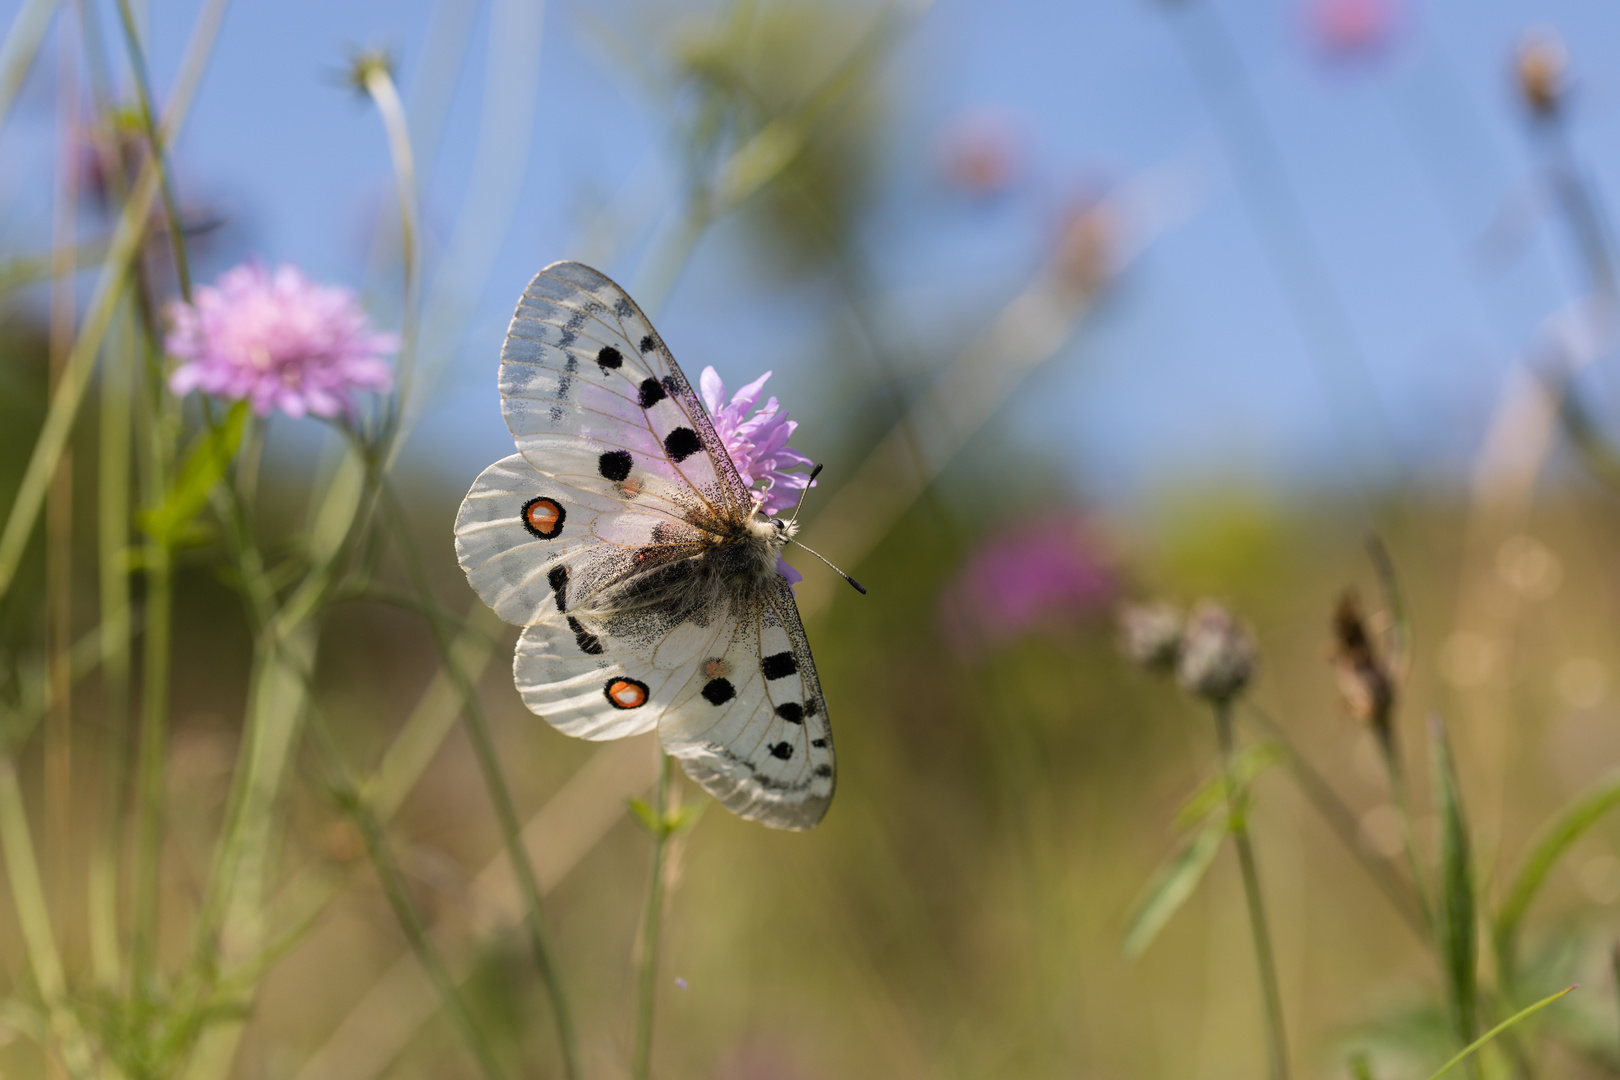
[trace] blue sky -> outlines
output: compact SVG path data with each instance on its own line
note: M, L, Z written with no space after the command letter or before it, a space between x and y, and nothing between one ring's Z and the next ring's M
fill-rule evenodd
M1050 248L1061 211L1081 192L1160 170L1196 180L1192 210L1129 265L1074 341L1021 389L996 421L996 441L1043 456L1088 492L1125 502L1163 486L1225 477L1303 485L1346 478L1370 455L1411 476L1462 475L1503 381L1548 315L1576 296L1580 274L1558 222L1532 216L1512 259L1490 263L1481 243L1493 219L1532 200L1533 160L1508 72L1515 43L1536 24L1561 33L1578 77L1570 129L1587 178L1606 201L1620 176L1620 12L1606 2L1405 2L1390 47L1375 61L1327 64L1306 36L1299 0L937 0L885 61L881 85L883 178L861 236L884 333L907 353L942 361L1017 291ZM509 449L494 390L498 346L513 304L532 271L557 258L588 258L633 286L640 254L668 223L679 187L667 118L636 64L604 47L593 20L636 29L657 5L550 3L539 21L510 1L491 54L490 11L412 0L236 0L176 158L189 195L231 219L204 267L205 277L249 253L362 287L386 321L390 282L372 272L368 241L392 189L386 147L374 113L335 77L353 46L389 47L413 106L463 25L469 42L425 188L424 216L436 244L446 244L487 155L520 161L513 216L490 240L487 273L467 275L465 333L413 451L447 477L468 476ZM834 432L846 386L821 331L827 290L764 283L734 227L709 234L659 313L660 328L688 370L712 363L734 384L772 367L772 387L806 424L799 442L814 456L816 423ZM56 46L50 43L0 139L0 244L9 255L46 245ZM1243 187L1252 175L1290 190L1304 220L1306 242L1349 326L1354 368L1322 369ZM953 197L938 178L938 140L966 115L1007 117L1025 165L1011 192L983 205ZM1233 156L1192 67L1208 44L1212 13L1229 37L1282 175ZM160 89L173 79L197 3L150 5L151 64ZM534 91L497 103L509 136L478 157L486 71L503 62ZM0 21L9 24L18 0L0 0ZM283 440L311 438L314 428L286 428Z

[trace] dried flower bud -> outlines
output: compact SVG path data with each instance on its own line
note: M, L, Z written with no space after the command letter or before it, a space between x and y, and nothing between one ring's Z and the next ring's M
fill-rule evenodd
M1552 30L1542 29L1527 36L1520 46L1516 62L1516 73L1519 90L1526 103L1537 117L1549 117L1555 114L1567 91L1568 59L1562 41Z
M1331 660L1347 710L1358 720L1371 726L1380 739L1387 743L1395 698L1395 684L1385 661L1375 649L1356 595L1352 590L1341 597L1333 615L1334 649Z
M1213 601L1205 600L1195 605L1189 616L1182 636L1180 654L1176 672L1178 681L1187 692L1217 704L1225 703L1240 693L1250 680L1257 662L1257 653L1251 637L1227 610Z
M1180 610L1164 600L1146 603L1122 605L1117 615L1121 650L1128 660L1149 670L1165 672L1173 671L1181 649L1182 617Z

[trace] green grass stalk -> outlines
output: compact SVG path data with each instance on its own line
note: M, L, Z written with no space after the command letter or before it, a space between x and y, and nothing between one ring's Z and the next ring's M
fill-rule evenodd
M132 625L129 580L130 481L129 460L132 436L132 376L136 345L134 308L125 304L117 353L104 365L100 394L97 530L100 616L103 636L101 784L98 829L90 861L87 888L91 963L94 976L101 985L115 985L121 974L118 897L127 779L131 642Z
M135 825L136 845L134 868L131 962L136 991L153 986L160 928L161 867L167 746L172 612L172 555L165 543L154 539L144 546L146 590L145 609L145 634L142 652L142 719L136 771Z
M649 1080L657 988L661 933L667 871L667 855L672 833L669 802L674 783L674 757L665 754L662 761L654 797L652 838L654 845L647 900L641 937L637 981L635 1041L632 1062L632 1080Z
M1269 1069L1272 1080L1289 1080L1289 1065L1281 998L1268 922L1264 909L1256 862L1246 820L1247 810L1236 769L1232 719L1230 703L1215 704L1214 709L1233 839L1238 855L1263 998Z

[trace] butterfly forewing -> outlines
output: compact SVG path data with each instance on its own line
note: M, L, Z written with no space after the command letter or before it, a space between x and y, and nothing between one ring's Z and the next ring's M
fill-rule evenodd
M531 282L519 304L503 348L500 379L503 413L520 451L542 472L552 472L555 456L568 440L584 439L599 449L589 471L578 474L570 481L621 496L627 483L633 493L649 474L680 485L705 502L711 516L740 521L753 513L752 499L691 386L662 341L635 303L607 277L577 263L558 263L542 271Z

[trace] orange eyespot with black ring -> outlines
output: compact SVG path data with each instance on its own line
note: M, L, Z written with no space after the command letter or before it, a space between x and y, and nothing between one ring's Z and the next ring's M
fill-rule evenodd
M621 677L617 677L608 681L604 688L604 693L608 701L616 708L626 710L638 708L647 702L649 693L647 685L637 680Z
M547 497L537 497L524 504L520 516L521 521L526 530L539 539L553 539L561 533L566 516L566 510L559 502Z

